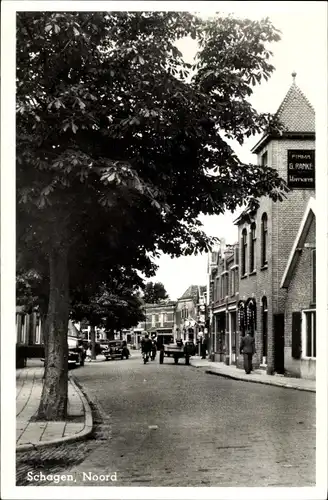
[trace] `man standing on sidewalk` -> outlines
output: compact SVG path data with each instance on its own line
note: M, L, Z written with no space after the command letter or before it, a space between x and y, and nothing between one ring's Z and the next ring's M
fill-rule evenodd
M256 351L255 350L255 341L253 335L252 337L248 331L246 335L247 336L241 337L240 348L240 354L243 354L244 358L244 367L246 374L250 374L253 368L252 365L252 359L253 355Z

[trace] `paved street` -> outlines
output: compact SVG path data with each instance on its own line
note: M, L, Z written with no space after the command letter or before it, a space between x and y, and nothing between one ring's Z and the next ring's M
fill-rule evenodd
M18 484L29 484L35 486L35 482L26 482L27 471L39 471L48 466L48 473L72 474L73 480L56 482L60 485L153 486L310 486L315 484L315 394L216 377L206 374L204 370L181 365L175 366L170 359L160 366L157 360L144 366L139 353L134 353L132 360L92 363L73 371L91 402L95 404L96 426L93 439L64 446L19 456L17 470ZM110 480L110 476L116 472L117 481ZM55 484L49 481L41 484Z

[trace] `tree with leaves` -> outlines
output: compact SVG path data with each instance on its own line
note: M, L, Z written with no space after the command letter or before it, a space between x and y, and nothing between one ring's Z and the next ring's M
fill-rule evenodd
M143 300L145 303L149 303L153 304L167 299L168 295L163 284L159 282L154 283L151 281L146 283L143 296Z
M104 328L109 332L119 331L136 326L139 322L144 320L143 304L138 290L139 278L134 272L134 275L126 275L119 280L112 278L106 282L102 283L95 293L91 287L86 287L82 290L76 290L71 303L71 318L75 321L79 321L86 320L91 328L91 333L92 359L96 359L95 342L95 327Z
M67 407L67 326L70 308L70 282L87 276L99 281L97 260L100 255L101 267L107 267L106 254L116 255L118 264L123 263L140 270L151 267L151 258L161 251L172 256L188 255L209 249L213 242L202 230L199 214L220 214L248 202L253 207L260 196L269 195L275 200L281 199L285 186L275 170L266 167L242 164L225 141L225 137L236 138L241 145L245 137L264 131L279 133L279 125L273 116L258 113L248 101L254 85L269 77L273 70L267 45L279 40L279 34L268 19L253 21L218 15L215 19L204 21L187 12L18 12L17 17L17 107L16 114L17 136L17 221L18 247L23 257L41 254L49 269L49 298L46 326L48 364L38 417L49 420L64 419ZM198 41L200 48L194 65L186 64L176 45L177 40L189 36ZM94 255L95 241L100 245Z

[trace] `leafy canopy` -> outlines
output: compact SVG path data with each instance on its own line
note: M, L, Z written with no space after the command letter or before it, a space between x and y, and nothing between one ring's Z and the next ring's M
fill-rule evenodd
M46 254L55 245L69 245L72 261L76 263L78 280L91 278L87 264L96 248L101 256L100 261L108 268L120 258L135 269L151 271L149 255L161 251L177 256L208 249L212 242L202 230L198 214L219 214L246 203L256 203L257 198L266 194L278 200L286 187L273 169L241 163L226 142L224 137L235 138L242 144L245 137L266 130L277 130L278 125L270 115L257 113L248 101L254 85L269 77L273 70L267 45L280 39L278 32L267 18L259 22L218 15L214 20L204 21L187 12L20 12L17 16L17 163L18 241L23 253L36 249ZM188 36L197 39L200 47L195 65L185 63L175 44L176 40Z
M168 295L163 284L161 282L157 282L153 283L152 281L146 283L143 295L143 301L146 303L151 303L153 304L168 299Z

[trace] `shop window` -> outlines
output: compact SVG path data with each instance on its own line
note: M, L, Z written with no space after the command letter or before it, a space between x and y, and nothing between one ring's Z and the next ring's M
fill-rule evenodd
M267 215L265 212L262 216L261 225L261 267L266 266L268 262L267 258L268 244L268 224Z
M303 311L303 327L302 350L302 358L316 358L316 310L310 310L308 311Z
M247 269L246 269L247 249L247 231L245 227L242 232L242 236L241 247L242 251L241 260L242 260L241 265L241 274L242 276L246 275Z
M255 271L256 269L256 225L254 222L251 226L250 235L250 273Z

